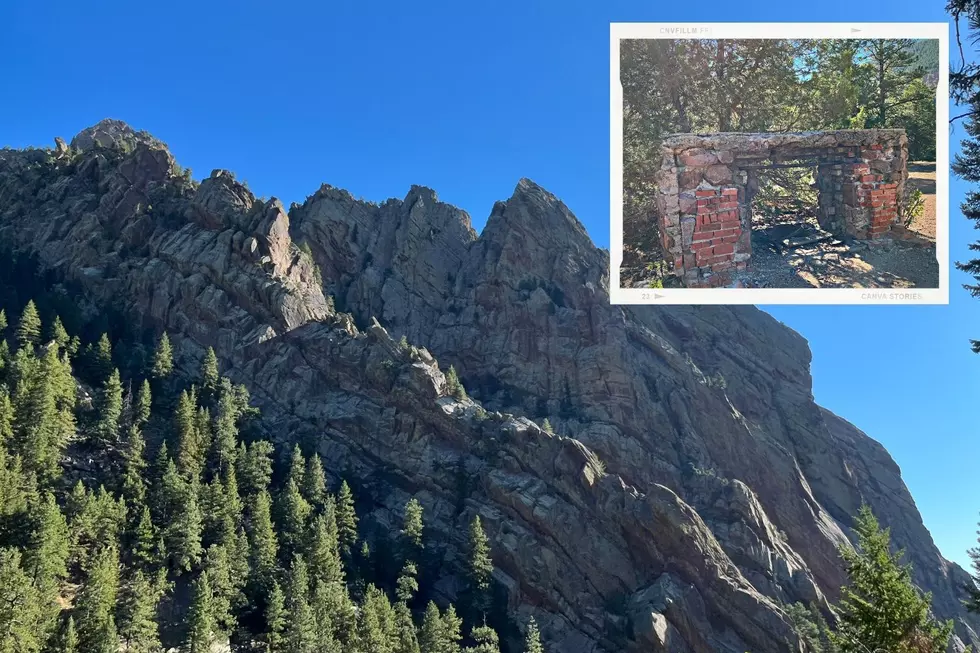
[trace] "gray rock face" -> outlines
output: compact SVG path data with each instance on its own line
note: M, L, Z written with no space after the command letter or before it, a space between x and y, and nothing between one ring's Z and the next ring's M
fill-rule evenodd
M835 598L844 575L835 547L846 542L851 517L866 500L909 554L919 585L933 592L936 613L956 619L962 641L976 641L977 621L958 607L967 573L942 558L921 521L896 465L878 443L812 402L807 345L802 338L756 309L739 307L617 307L607 302L608 253L595 249L583 227L561 202L532 182L522 179L511 198L496 204L481 236L474 233L466 213L439 202L431 190L413 186L404 200L371 205L326 185L287 215L278 201L261 202L223 170L198 185L179 176L167 148L150 136L101 123L72 140L79 154L42 160L29 152L0 151L0 242L37 255L44 266L81 284L94 303L122 307L145 327L168 328L184 367L192 370L206 345L215 347L226 373L249 386L277 436L318 449L333 474L348 477L373 506L365 519L381 527L397 523L410 495L423 502L427 523L449 543L440 591L451 599L465 524L478 512L491 538L497 578L518 621L535 616L552 651L801 651L781 604L799 600L825 605ZM443 371L454 364L473 399L460 402L447 396ZM86 145L99 134L111 141L99 148ZM536 426L547 416L555 435Z

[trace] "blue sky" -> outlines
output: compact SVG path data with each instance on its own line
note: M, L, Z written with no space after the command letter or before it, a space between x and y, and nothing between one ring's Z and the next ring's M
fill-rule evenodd
M443 200L466 209L480 229L495 200L508 198L519 178L529 176L563 199L602 247L609 244L608 23L612 21L877 21L884 17L876 4L829 0L814 4L766 0L738 3L704 0L697 3L633 2L430 2L421 7L399 2L202 2L132 3L110 0L94 3L54 0L47 2L7 2L0 9L8 55L0 83L0 146L49 145L56 134L67 137L104 117L120 118L165 140L181 162L200 177L219 167L236 171L258 194L299 202L324 181L371 200L404 195L412 183L433 187ZM928 526L946 556L965 563L965 550L974 544L980 497L970 480L980 456L976 427L979 357L969 351L968 338L980 336L980 303L958 288L964 276L954 270L949 307L772 307L771 312L811 341L815 398L886 445L899 464ZM946 21L941 1L898 0L888 3L890 21ZM967 257L966 243L980 236L954 209L951 226L953 260ZM965 185L954 179L952 207L959 205Z

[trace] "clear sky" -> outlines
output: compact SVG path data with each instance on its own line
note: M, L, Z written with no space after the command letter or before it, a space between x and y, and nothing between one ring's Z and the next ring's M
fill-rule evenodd
M405 194L412 183L433 187L443 200L467 209L479 230L495 201L509 196L520 177L529 177L558 195L578 216L601 247L609 244L608 42L610 21L946 21L941 0L892 0L885 15L878 4L828 0L817 3L756 0L752 2L574 1L427 2L265 1L144 3L11 0L0 4L6 54L0 81L0 146L48 145L106 117L120 118L161 138L198 178L219 167L233 170L259 194L299 202L324 181L374 201ZM979 357L969 351L968 337L980 337L980 303L958 288L964 276L954 271L950 307L778 307L770 311L811 341L815 398L883 443L898 462L928 526L946 556L965 563L980 510L980 495L971 479L980 456L977 433ZM967 257L966 244L980 235L956 211L965 185L953 180L952 259Z

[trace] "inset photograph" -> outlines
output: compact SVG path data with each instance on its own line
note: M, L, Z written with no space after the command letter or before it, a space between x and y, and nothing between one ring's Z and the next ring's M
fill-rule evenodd
M681 303L855 303L871 301L946 303L948 204L946 200L948 147L938 114L948 83L939 63L946 48L934 25L902 26L906 31L933 33L937 38L876 38L871 26L831 26L856 38L826 37L749 38L753 25L706 26L693 30L698 38L669 38L670 30L653 30L653 37L619 35L612 27L619 93L613 138L612 279L618 281L614 302L674 299ZM820 32L820 26L785 26L786 31ZM745 37L723 39L719 30L734 30ZM712 289L755 291L751 293L704 293ZM941 173L943 201L938 203L937 171ZM643 31L640 24L620 25L627 32ZM758 32L772 35L772 25Z

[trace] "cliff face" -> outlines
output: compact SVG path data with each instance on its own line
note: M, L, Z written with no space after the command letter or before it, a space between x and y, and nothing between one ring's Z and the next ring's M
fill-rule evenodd
M607 253L594 247L580 223L560 201L527 179L519 182L511 199L496 204L482 234L476 235L465 212L439 202L432 190L413 186L405 199L370 205L326 185L288 214L277 200L259 201L229 173L216 171L199 185L181 177L165 145L116 121L105 121L52 150L0 151L0 245L37 255L43 266L79 283L92 303L123 308L146 328L168 329L188 369L212 345L233 379L249 384L274 433L318 449L332 473L353 478L370 499L370 521L393 524L409 495L423 502L428 523L453 545L447 552L450 570L470 517L479 512L492 541L497 580L521 621L533 613L554 651L787 651L801 648L780 605L833 600L844 576L836 549L862 501L869 503L915 566L917 583L933 593L937 615L957 618L960 638L976 642L980 623L959 608L966 572L940 557L891 458L875 441L812 401L808 347L802 338L760 311L742 307L621 307L608 304ZM444 371L453 363L473 399L458 401L446 396ZM451 598L457 587L449 573L437 589ZM547 416L555 434L537 427Z

